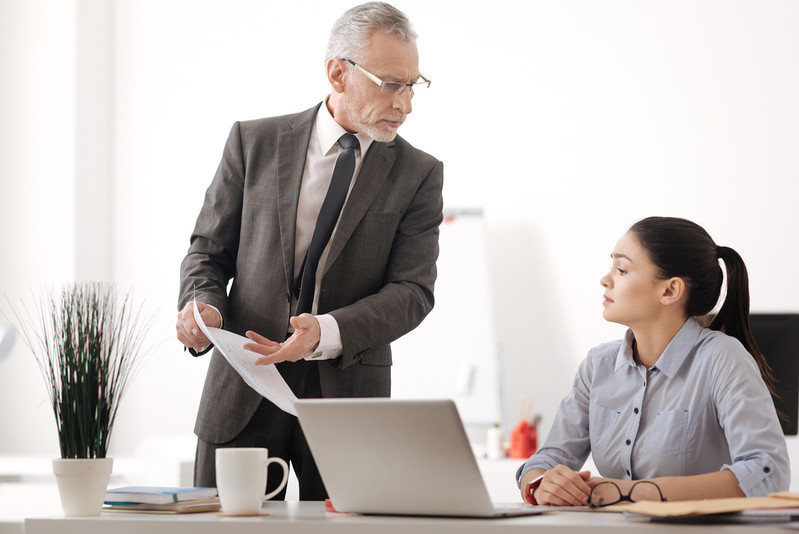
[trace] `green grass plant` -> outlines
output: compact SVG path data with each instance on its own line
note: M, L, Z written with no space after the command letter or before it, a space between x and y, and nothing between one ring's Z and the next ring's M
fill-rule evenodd
M140 359L150 320L143 319L141 307L134 307L130 293L119 297L113 284L101 282L79 282L34 298L33 309L12 306L20 336L34 354L47 387L56 422L62 458L105 458L120 401Z

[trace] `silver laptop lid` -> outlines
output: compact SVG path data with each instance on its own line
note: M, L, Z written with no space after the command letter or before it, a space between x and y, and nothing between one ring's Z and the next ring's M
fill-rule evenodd
M450 400L411 401L369 398L365 399L329 399L299 400L296 405L299 421L335 509L344 512L387 514L454 516L491 516L495 513L455 404Z

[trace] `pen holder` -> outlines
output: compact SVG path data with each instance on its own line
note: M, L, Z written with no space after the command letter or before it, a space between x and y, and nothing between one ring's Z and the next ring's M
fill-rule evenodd
M537 428L526 421L522 419L511 432L510 439L510 447L508 451L508 457L516 459L525 459L530 457L536 452L538 439L537 434Z

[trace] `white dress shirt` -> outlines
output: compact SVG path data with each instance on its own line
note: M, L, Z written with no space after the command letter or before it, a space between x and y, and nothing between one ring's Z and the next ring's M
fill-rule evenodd
M325 101L319 110L311 134L299 195L295 238L294 279L296 280L312 238L318 216L329 186L337 157L342 149L338 143L338 139L348 132L333 119ZM315 352L305 359L331 359L341 355L342 345L338 324L330 314L317 315L321 330L320 342ZM360 146L355 151L356 165L348 193L348 197L357 179L366 153L373 139L362 133L356 133ZM320 284L330 247L337 230L337 225L320 258L316 274L314 296L311 313L316 314ZM292 300L292 310L296 309L297 300L295 295Z
M537 468L548 470L560 464L579 471L590 452L600 476L628 480L668 476L694 475L728 469L734 473L742 490L750 498L788 489L791 474L786 444L771 397L753 358L738 340L723 333L701 327L696 319L690 318L677 333L653 367L647 380L646 368L634 362L632 349L633 335L630 330L624 339L595 347L581 364L569 396L562 401L544 446L518 470L517 483L528 470Z

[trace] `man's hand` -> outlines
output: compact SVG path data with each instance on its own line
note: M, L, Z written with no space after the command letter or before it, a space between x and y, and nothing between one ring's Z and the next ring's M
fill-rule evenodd
M176 327L178 340L187 347L200 351L211 343L202 332L199 326L194 319L194 301L189 301L178 314ZM221 318L218 311L204 303L197 302L197 307L204 322L208 326L217 328L221 326Z
M540 484L535 491L535 499L539 505L576 506L584 506L588 504L588 498L591 488L587 482L590 477L590 471L576 472L563 465L557 465L556 467L545 472ZM528 483L535 478L534 473L530 472L522 480L521 487L523 491Z
M256 365L267 365L287 361L296 362L313 353L320 341L321 331L318 321L314 315L304 313L299 316L291 317L290 322L295 331L284 343L276 343L252 331L246 332L246 336L256 343L245 344L244 348L255 352L263 356L254 361Z

